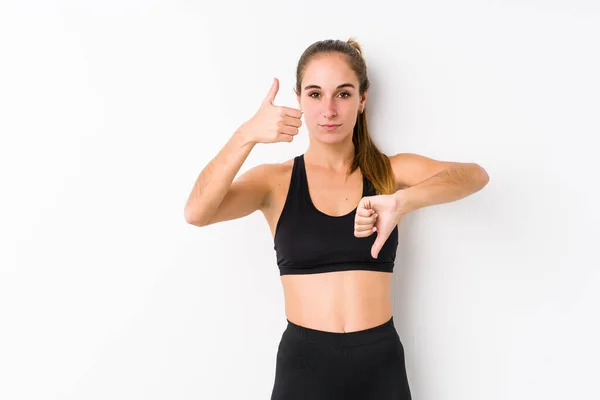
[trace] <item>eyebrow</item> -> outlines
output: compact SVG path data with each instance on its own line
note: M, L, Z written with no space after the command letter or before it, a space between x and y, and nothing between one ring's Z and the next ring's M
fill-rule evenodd
M338 89L346 87L350 87L354 89L355 89L355 86L353 84L349 83L345 83L340 85L336 88ZM317 85L310 85L308 86L307 86L303 89L306 90L315 88L317 89L321 89L321 87Z

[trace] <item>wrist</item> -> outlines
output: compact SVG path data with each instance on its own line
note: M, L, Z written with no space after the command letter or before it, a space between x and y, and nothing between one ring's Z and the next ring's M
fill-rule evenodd
M235 131L234 136L240 141L241 145L242 146L249 145L253 146L257 144L258 142L249 134L247 130L242 127L240 127Z
M410 193L409 188L405 189L401 189L392 194L395 200L396 204L396 211L402 214L406 214L414 210L414 208L410 200Z

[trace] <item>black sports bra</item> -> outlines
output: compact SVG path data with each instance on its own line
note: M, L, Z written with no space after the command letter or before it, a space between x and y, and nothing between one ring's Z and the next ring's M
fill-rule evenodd
M290 185L282 212L276 226L274 240L274 248L280 275L293 274L309 274L348 270L366 270L388 272L393 272L398 242L398 228L395 227L379 253L378 258L374 259L371 255L371 249L378 232L364 238L354 237L354 223L356 208L344 216L330 216L317 209L310 198L303 154L294 158ZM376 191L367 179L363 178L363 196L376 195Z

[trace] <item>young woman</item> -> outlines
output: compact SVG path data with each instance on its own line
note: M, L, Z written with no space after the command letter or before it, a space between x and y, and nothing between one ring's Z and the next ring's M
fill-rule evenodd
M389 157L379 151L369 136L365 112L369 81L360 46L353 39L347 41L327 40L314 43L304 51L297 66L296 93L300 109L275 106L274 100L280 85L276 79L258 111L250 120L241 125L224 147L200 174L184 209L187 223L203 226L246 216L260 209L270 227L284 291L287 325L278 348L272 400L369 399L411 399L405 364L404 349L392 321L391 282L398 241L398 224L406 213L424 206L457 200L482 188L488 180L485 170L476 164L439 161L411 153L402 153ZM302 123L303 116L311 143L305 153L279 164L264 164L253 168L232 181L256 143L292 142Z

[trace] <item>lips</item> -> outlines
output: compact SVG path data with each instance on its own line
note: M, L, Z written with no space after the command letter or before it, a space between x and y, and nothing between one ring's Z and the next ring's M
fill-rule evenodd
M338 125L332 124L329 124L325 125L320 125L322 129L329 131L333 131L338 129L337 128L342 124Z

